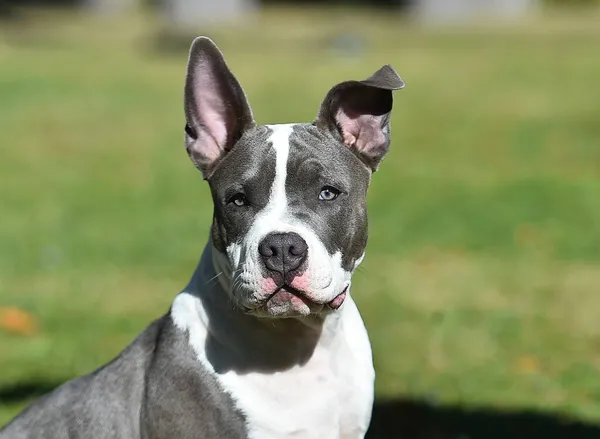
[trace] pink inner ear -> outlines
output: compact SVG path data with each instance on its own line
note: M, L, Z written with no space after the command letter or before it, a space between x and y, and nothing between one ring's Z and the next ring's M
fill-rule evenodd
M203 130L198 133L198 138L194 140L191 148L196 160L203 163L201 164L207 165L216 162L221 156L223 149L219 146L214 138L206 131Z
M198 145L202 150L202 154L208 160L216 160L225 149L228 138L228 123L230 122L231 116L226 103L224 97L220 95L220 89L219 84L215 77L215 73L209 68L199 66L196 75L196 86L194 93L201 130L198 134Z
M386 144L386 139L381 126L382 116L365 115L350 111L344 111L341 107L336 114L336 120L341 128L344 143L346 146L355 148L361 152L369 155L373 155Z

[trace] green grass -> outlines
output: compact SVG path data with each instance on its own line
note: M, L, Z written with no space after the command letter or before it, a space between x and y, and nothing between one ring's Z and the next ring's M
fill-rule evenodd
M366 77L384 63L392 63L408 84L396 95L392 150L374 177L370 195L370 239L366 261L355 277L354 292L370 332L378 374L377 395L432 396L442 402L555 411L582 418L600 420L600 122L600 72L598 12L544 16L510 28L480 26L459 30L428 30L394 17L359 12L275 10L233 29L211 31L247 92L259 123L311 120L328 88L339 81ZM34 19L46 25L3 27L0 59L0 306L20 306L39 320L40 330L30 338L0 331L0 388L36 381L58 382L91 370L116 355L152 319L162 314L189 278L204 245L212 212L207 187L186 157L182 143L182 91L186 52L163 56L151 52L152 38L148 21L138 17L112 23L52 15ZM352 30L365 38L364 52L356 56L343 55L327 45L336 32ZM9 420L27 401L0 403L0 425Z

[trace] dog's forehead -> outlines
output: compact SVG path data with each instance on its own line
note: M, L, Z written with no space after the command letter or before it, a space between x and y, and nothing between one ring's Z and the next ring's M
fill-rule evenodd
M370 174L357 157L337 139L330 134L319 129L313 124L305 123L303 124L295 124L289 138L290 150L288 160L288 175L292 176L302 170L305 175L318 175L331 179L331 183L337 182L344 185L349 186L358 179L368 183Z

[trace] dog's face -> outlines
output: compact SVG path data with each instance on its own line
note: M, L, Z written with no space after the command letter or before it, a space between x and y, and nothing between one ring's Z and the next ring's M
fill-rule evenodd
M185 90L186 130L186 147L191 158L209 183L215 207L211 238L216 249L232 266L232 296L235 303L247 312L258 316L287 317L329 312L340 307L344 301L352 273L362 258L367 239L366 195L371 175L387 151L389 144L389 116L392 105L392 91L403 87L404 83L391 67L385 66L365 81L347 81L332 88L324 100L314 123L257 126L243 91L226 64L218 48L208 38L197 38L192 45Z
M216 248L226 253L234 271L232 292L237 302L252 312L273 315L306 314L338 307L344 299L350 276L365 248L367 232L365 199L370 173L348 149L344 149L313 124L256 126L247 132L208 179L215 204L212 238Z

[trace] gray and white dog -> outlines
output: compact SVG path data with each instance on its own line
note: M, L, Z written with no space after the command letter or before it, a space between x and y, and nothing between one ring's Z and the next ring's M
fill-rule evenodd
M341 82L328 92L313 123L258 126L240 84L228 68L220 51L209 38L199 37L191 45L185 88L186 146L190 158L208 182L215 207L209 242L187 287L175 299L168 313L153 323L114 360L90 374L71 381L38 400L0 431L0 439L84 438L205 439L363 438L370 422L374 387L374 372L370 344L362 319L350 295L351 276L364 256L367 234L366 196L371 177L389 148L392 91L404 87L404 82L388 64L365 80Z

